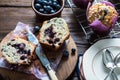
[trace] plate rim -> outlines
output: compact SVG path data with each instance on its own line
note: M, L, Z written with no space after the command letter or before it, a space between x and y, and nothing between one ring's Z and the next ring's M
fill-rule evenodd
M97 50L101 50L107 47L110 47L110 46L119 46L120 47L120 38L114 38L114 39L103 39L103 40L100 40L98 41L91 46L84 52L83 58L82 58L82 68L83 70L82 71L83 71L83 75L86 80L90 79L90 78L93 78L93 80L97 80L98 78L97 78L93 75L93 72L92 73L90 71L92 71L92 69L90 71L87 71L88 69L90 69L90 67L88 67L88 69L87 69L84 67L85 65L88 64L88 63L87 64L85 59L86 59L86 56L90 55L88 53L93 48L95 47L99 47L100 49ZM85 73L86 71L88 72L91 73L90 75L90 78L88 77L88 74ZM93 57L91 58L91 62L89 62L89 64L92 64L92 60L94 56L93 55L91 55ZM101 45L102 44L106 42L107 44ZM111 42L111 44L108 44L108 42ZM94 53L95 56L97 53ZM102 43L100 44L100 43ZM92 67L92 65L91 66ZM115 43L114 43L115 42ZM114 43L114 44L113 44ZM101 48L100 47L101 47ZM98 52L98 51L97 52ZM88 78L87 77L88 77Z

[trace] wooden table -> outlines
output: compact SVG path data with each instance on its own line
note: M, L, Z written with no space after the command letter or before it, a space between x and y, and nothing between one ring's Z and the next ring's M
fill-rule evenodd
M36 16L34 12L31 7L31 1L33 0L0 0L0 40L2 40L10 31L14 29L18 21L25 23L26 24L30 24L32 26L40 25L39 26L42 24L37 20L36 21ZM77 43L78 50L78 54L83 54L86 49L88 49L89 45L81 28L72 12L71 8L69 8L67 4L66 5L61 15L61 17L65 19L69 26L69 27L71 34L71 35L75 41L76 45ZM79 80L78 77L78 75L76 73L76 68L68 79L69 80Z

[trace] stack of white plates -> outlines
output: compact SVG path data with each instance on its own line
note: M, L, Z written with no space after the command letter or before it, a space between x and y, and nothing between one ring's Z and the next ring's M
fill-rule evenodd
M104 79L109 72L109 69L105 67L102 61L102 55L103 51L102 50L106 48L108 49L113 53L114 57L119 53L120 53L120 39L118 38L114 38L116 39L107 39L101 40L97 42L88 49L84 54L82 60L81 67L81 71L80 69L81 73L81 76L83 80L104 80ZM120 79L120 68L116 70L115 71L117 75L118 79Z

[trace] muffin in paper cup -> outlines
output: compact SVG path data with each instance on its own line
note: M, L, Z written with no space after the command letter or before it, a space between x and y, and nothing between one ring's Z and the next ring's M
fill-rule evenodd
M94 33L98 34L99 35L105 35L109 34L109 33L115 25L116 22L118 18L118 13L115 8L113 4L109 2L105 1L101 1L101 2L93 4L94 5L89 4L86 12L88 22L90 23L89 26L93 29Z

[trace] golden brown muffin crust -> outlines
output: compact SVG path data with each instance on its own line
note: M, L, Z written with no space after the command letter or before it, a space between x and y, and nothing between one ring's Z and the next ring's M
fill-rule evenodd
M111 27L112 25L112 20L113 18L118 16L118 14L115 8L111 6L107 5L104 3L97 3L93 5L89 8L88 15L88 21L91 23L97 19L100 19L103 24L108 27Z

